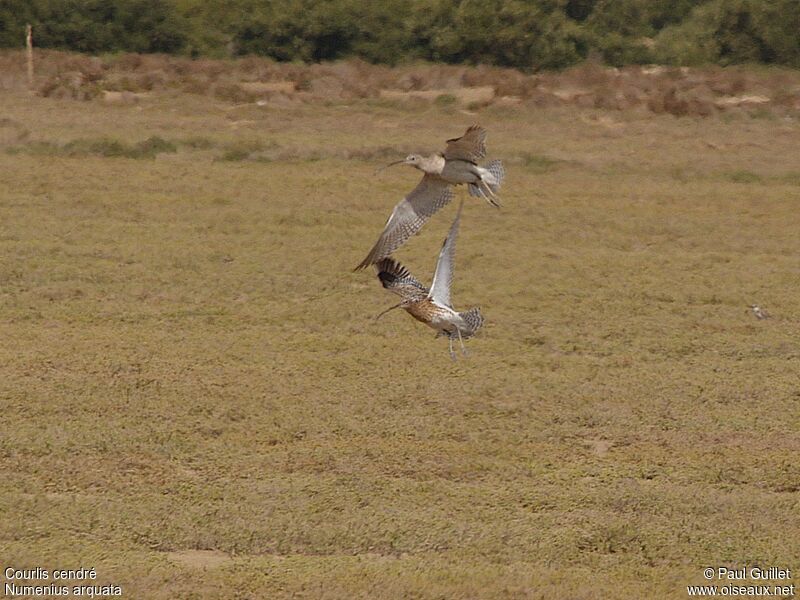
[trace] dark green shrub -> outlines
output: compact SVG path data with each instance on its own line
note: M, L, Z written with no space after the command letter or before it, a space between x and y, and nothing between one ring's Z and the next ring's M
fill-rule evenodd
M458 63L485 63L531 70L564 68L595 55L612 65L655 62L678 64L762 62L800 67L800 0L387 0L368 2L361 0L0 0L0 47L22 47L26 23L33 23L35 45L97 54L110 52L169 53L212 56L264 55L280 61L326 61L352 56L387 65L417 59Z
M33 24L35 44L39 47L60 48L96 54L104 52L123 51L152 53L157 52L171 53L181 51L186 41L186 23L176 12L173 3L160 0L3 0L0 4L0 46L22 46L24 42L24 27L27 22Z
M774 63L800 67L800 2L792 0L713 0L698 7L680 24L665 28L659 35L657 41L657 56L661 61L674 64L718 63L723 65L748 62Z

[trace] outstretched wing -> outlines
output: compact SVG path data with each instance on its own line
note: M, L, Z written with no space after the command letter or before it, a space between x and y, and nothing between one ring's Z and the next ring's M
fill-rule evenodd
M445 240L439 255L431 289L429 296L435 303L449 307L451 307L450 292L454 269L454 262L455 244L460 221L461 210L463 206L463 200L458 209L455 219Z
M423 299L427 296L429 292L427 288L411 275L407 269L395 260L390 258L384 258L376 264L377 274L384 288L399 295L404 300L410 300L415 301Z
M402 200L395 207L385 226L377 242L367 256L354 270L362 269L389 256L420 230L429 218L453 199L454 193L450 184L436 176L426 174L415 188Z
M447 140L447 145L443 155L446 160L462 160L476 163L486 156L486 149L485 142L487 134L486 130L482 127L478 125L472 125L466 131L464 135L458 138Z

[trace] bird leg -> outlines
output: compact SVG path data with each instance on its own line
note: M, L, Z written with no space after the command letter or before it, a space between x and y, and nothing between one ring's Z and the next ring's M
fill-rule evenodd
M491 188L483 179L479 178L473 185L476 187L481 196L488 202L492 205L498 208L500 207L499 200L496 195Z
M385 314L394 309L401 307L402 303L399 303L383 311L375 317L375 320L377 320Z
M477 179L479 180L473 184L475 188L480 195L479 197L481 197L487 200L488 201L490 201L487 195L485 190L482 186L483 181L481 179Z
M462 335L460 330L457 326L456 329L457 332L462 352L463 355L468 355L468 352L464 345Z
M453 349L453 338L450 336L448 336L449 342L449 350L450 356L453 361L457 360L456 354Z
M498 208L500 207L499 199L489 185L482 179L480 179L478 185L479 190L480 190L484 197L489 203Z

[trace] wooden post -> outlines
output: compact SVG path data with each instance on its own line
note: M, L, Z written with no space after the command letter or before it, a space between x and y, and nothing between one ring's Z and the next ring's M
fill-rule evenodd
M27 74L29 87L32 88L34 83L33 49L32 36L32 26L27 23L26 30L27 63Z

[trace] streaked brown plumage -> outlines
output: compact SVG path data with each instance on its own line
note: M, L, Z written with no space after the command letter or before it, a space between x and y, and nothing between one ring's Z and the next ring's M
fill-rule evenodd
M482 127L477 125L472 125L466 130L465 134L460 137L447 140L447 145L445 150L442 154L446 160L461 160L476 163L486 157L486 149L485 142L487 134L486 130Z
M385 288L401 297L401 302L383 312L380 316L395 308L403 308L416 319L437 331L437 336L444 335L448 337L451 357L455 359L452 345L455 338L461 342L462 351L466 353L462 340L472 337L484 322L479 309L473 308L464 312L458 312L453 309L450 300L450 289L453 275L455 242L460 221L461 205L440 253L430 291L421 283L401 264L390 258L381 259L376 265L378 277Z

